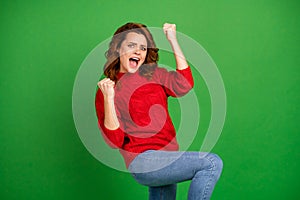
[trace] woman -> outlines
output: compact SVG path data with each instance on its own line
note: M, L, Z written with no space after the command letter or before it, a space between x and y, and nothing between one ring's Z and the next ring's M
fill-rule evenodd
M169 96L178 97L183 96L191 90L194 84L191 70L181 50L176 37L176 24L164 24L163 30L174 52L176 63L176 71L168 71L157 66L158 52L151 34L145 25L136 23L128 23L120 27L115 33L106 54L107 61L104 70L106 77L98 83L98 89L95 102L99 126L106 141L111 147L119 149L124 158L127 167L137 182L149 187L149 199L176 199L176 183L191 179L191 183L188 194L188 199L192 200L209 199L222 171L222 161L217 155L210 153L188 152L179 152L174 127L168 111L167 99Z

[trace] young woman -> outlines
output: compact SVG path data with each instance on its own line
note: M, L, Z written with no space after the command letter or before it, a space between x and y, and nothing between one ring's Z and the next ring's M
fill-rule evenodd
M169 114L167 100L169 96L178 97L183 96L191 90L194 84L191 70L183 54L176 38L176 24L164 24L163 30L174 52L176 63L176 71L168 71L157 66L158 52L151 34L145 25L136 23L128 23L120 27L115 33L106 54L107 61L104 68L105 78L98 83L98 89L95 102L99 126L106 141L111 147L119 149L124 158L127 168L138 183L149 187L149 200L176 200L176 183L184 181L191 180L188 196L189 200L209 199L222 171L222 161L217 155L210 153L188 152L178 152L175 129Z

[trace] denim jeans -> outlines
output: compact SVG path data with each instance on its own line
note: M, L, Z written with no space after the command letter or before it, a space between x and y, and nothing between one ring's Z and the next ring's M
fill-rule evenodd
M188 193L188 200L199 200L210 199L213 189L221 174L223 165L222 160L215 154L209 153L169 151L159 151L149 150L140 154L133 160L128 169L136 181L141 184L149 187L149 200L176 200L176 183L191 180L191 182Z

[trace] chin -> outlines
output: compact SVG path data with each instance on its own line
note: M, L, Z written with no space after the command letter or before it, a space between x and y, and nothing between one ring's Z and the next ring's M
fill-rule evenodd
M137 69L132 69L128 70L128 73L134 73L138 71L138 67Z
M134 73L138 71L140 66L139 66L135 68L133 68L129 67L127 71L130 73Z

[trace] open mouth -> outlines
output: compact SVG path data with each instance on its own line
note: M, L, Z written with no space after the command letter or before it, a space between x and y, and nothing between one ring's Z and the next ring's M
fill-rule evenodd
M137 67L140 60L140 59L136 57L131 57L133 58L129 58L129 63L131 67L136 68Z

